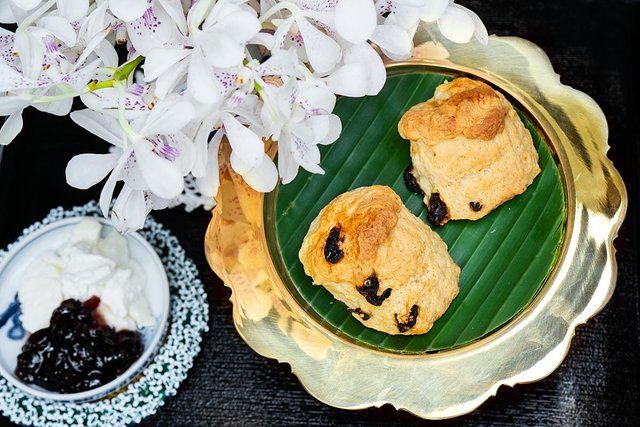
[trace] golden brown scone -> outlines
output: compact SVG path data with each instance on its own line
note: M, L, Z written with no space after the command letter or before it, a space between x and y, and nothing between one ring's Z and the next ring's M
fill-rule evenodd
M429 216L432 221L441 225L452 219L479 219L504 202L524 192L539 172L538 157L530 133L525 127L512 106L503 96L484 83L466 78L458 78L438 86L432 99L413 107L404 114L397 127L402 137L411 141L412 172L425 195L424 200L429 209Z
M368 327L391 334L422 334L427 332L433 324L446 310L458 292L459 267L454 263L447 251L446 245L437 234L407 209L394 191L385 185L359 188L338 196L323 209L311 224L298 255L307 275L311 276L315 284L324 286L339 300L347 305L356 319Z

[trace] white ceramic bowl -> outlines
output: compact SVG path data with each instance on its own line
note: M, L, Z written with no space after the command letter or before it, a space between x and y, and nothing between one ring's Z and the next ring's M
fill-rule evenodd
M170 295L168 282L164 267L159 257L149 243L140 235L134 232L127 235L130 257L142 267L146 275L145 292L151 312L156 319L156 326L142 330L145 349L141 357L135 362L121 375L112 381L97 388L79 393L59 393L49 391L37 386L23 383L14 373L17 363L17 357L28 337L28 333L20 340L11 339L8 334L13 325L10 319L0 330L0 374L15 386L26 392L35 396L56 401L77 402L96 400L108 395L127 385L139 374L160 347L168 325ZM49 224L30 234L13 246L0 264L0 313L4 312L14 301L26 269L32 261L40 256L43 252L58 249L67 241L74 225L86 217L74 217ZM99 221L103 225L102 236L111 226L105 218L90 217Z

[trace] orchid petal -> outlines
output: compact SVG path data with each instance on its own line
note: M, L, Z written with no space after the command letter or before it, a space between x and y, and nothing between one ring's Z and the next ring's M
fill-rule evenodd
M364 42L370 38L376 28L377 20L377 15L375 7L371 0L339 0L335 8L335 28L339 35L349 42L355 44L359 44Z
M111 67L116 68L118 65L118 56L117 52L112 44L108 40L102 39L96 47L94 51L99 58L102 62L105 67Z
M276 30L274 34L274 40L273 47L276 51L281 49L288 34L294 22L294 17L289 17L280 23Z
M223 132L218 131L210 141L207 152L208 161L207 172L205 176L197 178L196 182L201 193L206 196L211 197L215 197L218 191L219 183L219 164L218 160L220 143L221 143Z
M451 7L463 10L471 17L474 23L474 36L480 43L484 45L488 45L489 39L488 33L486 28L484 24L480 18L476 13L469 9L463 6L456 4L452 4Z
M70 114L71 119L80 126L108 142L116 146L122 147L123 141L123 133L117 119L101 113L86 109L84 110L75 111Z
M475 30L475 24L473 19L467 11L459 8L449 7L438 21L438 26L444 37L455 43L466 43L473 37Z
M225 132L233 150L242 160L252 167L256 167L262 160L264 149L264 145L262 140L255 133L244 126L235 118L229 114L225 114L223 118L223 123Z
M297 163L306 170L312 173L320 174L324 174L324 171L318 164L320 160L320 153L318 148L315 144L310 144L298 139L294 139L294 143L292 149L293 156Z
M15 24L17 20L12 11L11 6L8 1L0 2L0 23L5 24Z
M366 95L377 95L382 89L386 81L386 69L380 55L367 43L353 46L346 50L344 56L344 60L345 64L356 63L361 63L365 65L368 71L368 76L369 86Z
M73 98L67 98L52 102L33 104L34 107L40 111L50 114L58 116L64 116L68 115L72 108Z
M341 122L339 117L333 114L327 115L310 117L307 121L308 124L314 132L314 143L325 145L328 145L334 142L340 135L342 127Z
M294 179L298 172L299 166L294 160L289 136L285 136L278 142L278 170L283 184L288 184Z
M251 37L248 41L248 44L255 45L263 45L266 49L270 50L274 47L275 39L274 35L268 33L260 32Z
M57 0L57 7L60 14L63 17L69 22L73 22L79 20L85 16L88 10L89 6L89 0Z
M109 208L115 187L116 183L120 178L120 174L133 150L129 149L124 152L120 159L109 176L100 194L99 204L104 217L108 219Z
M158 47L162 47L166 44L172 42L176 32L175 27L170 16L165 11L163 7L156 7L156 3L150 2L143 16L126 23L126 33L129 40L135 49L139 54L144 56L152 49ZM119 0L127 3L131 0ZM144 1L146 6L146 0L135 0L136 2L140 1Z
M172 22L175 23L178 28L182 34L187 34L187 23L185 14L183 10L181 2L176 0L158 0L158 1L162 7L167 13L171 18Z
M147 82L154 80L169 70L173 69L175 65L189 55L193 51L181 48L177 49L164 47L162 48L154 48L147 53L144 64L141 66L144 70L144 77Z
M157 155L151 150L149 142L145 140L135 140L134 145L136 160L141 173L151 192L162 198L170 199L177 196L183 191L184 185L183 177L178 168L169 161Z
M341 49L335 40L321 31L304 19L297 20L300 33L303 39L306 52L310 63L314 70L319 73L326 73L333 69L339 61L341 57Z
M251 165L243 161L241 157L236 152L232 151L229 158L232 169L238 174L243 175L248 172L252 169Z
M281 76L285 75L290 76L299 76L299 73L297 69L297 65L300 64L294 50L280 50L272 55L272 56L256 68L256 72L261 76Z
M119 19L125 22L131 22L141 17L147 9L147 0L109 0L109 7L112 13Z
M22 96L2 96L0 99L0 116L7 116L22 110L30 104L30 98L26 98Z
M8 118L6 118L0 130L0 147L8 144L13 141L18 134L19 134L23 127L22 110L12 113Z
M364 63L350 63L342 66L324 79L329 89L336 94L353 97L361 97L365 95L369 92L369 71Z
M14 46L15 51L18 52L22 66L22 72L27 78L38 79L42 68L44 57L44 53L42 45L31 33L25 30L16 31Z
M111 214L111 219L112 223L117 230L122 233L126 233L130 231L141 229L144 225L147 214L147 209L144 194L141 190L133 190L126 185L124 185L114 204Z
M174 101L175 97L171 98L167 98L160 102L158 102L147 118L146 123L141 132L144 135L155 135L157 134L164 135L178 132L194 118L195 112L193 105L185 101Z
M178 85L186 74L189 63L188 61L181 61L159 76L155 82L155 94L158 98L162 99Z
M375 43L382 49L384 53L392 59L397 60L405 59L410 57L412 52L413 44L411 36L406 30L399 26L393 25L383 25L377 27L374 33L371 37L371 41Z
M200 45L208 63L219 68L228 68L240 65L245 57L244 50L244 46L226 35L215 32L203 33L200 37L199 41L201 41Z
M238 43L245 43L253 37L256 36L261 29L261 25L255 15L255 12L250 12L241 9L226 15L215 25L215 33L219 34L223 34Z
M34 8L40 4L41 0L13 0L13 3L20 8L24 10L30 10Z
M109 28L106 29L95 34L88 42L85 48L80 56L77 60L74 69L77 69L81 67L89 56L102 41L106 37L110 30Z
M302 88L298 95L297 100L310 114L326 114L332 112L335 106L336 100L335 94L325 88L313 86Z
M222 89L220 84L213 74L211 67L206 63L202 54L199 49L194 49L190 59L189 67L187 77L187 87L189 92L194 99L204 104L214 104L219 102L222 96Z
M193 167L191 171L192 175L197 178L205 176L207 172L208 148L208 139L211 132L211 128L203 123L199 128L194 138L194 148L195 158ZM220 131L215 134L213 138L221 139L223 132Z
M426 2L420 7L419 14L421 20L427 22L433 22L437 20L442 17L450 3L450 0L430 0Z
M69 47L75 46L77 37L76 32L71 25L68 20L58 16L48 15L38 19L38 26L50 31L55 37Z
M177 149L178 155L173 162L174 166L176 166L183 176L186 176L193 167L195 162L195 148L193 142L186 137L182 132L172 134L165 137L171 143L170 145L176 149Z
M65 172L67 183L74 188L83 189L87 189L103 180L107 175L116 165L122 153L95 154L91 153L87 153L74 156L68 163Z
M264 193L272 191L276 186L278 179L278 171L275 165L271 159L267 154L264 154L261 164L242 175L246 183L255 190Z

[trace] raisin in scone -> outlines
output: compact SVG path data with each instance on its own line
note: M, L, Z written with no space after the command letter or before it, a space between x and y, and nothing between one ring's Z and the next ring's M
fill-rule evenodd
M299 257L307 274L313 279L314 284L323 286L331 292L335 298L345 303L355 318L368 327L391 334L422 334L428 331L436 320L444 313L458 292L459 267L452 261L445 244L436 233L408 210L394 191L385 185L359 188L338 196L326 206L312 222L299 252Z
M429 218L435 223L441 225L449 220L466 219L475 220L481 218L506 201L524 192L539 172L538 157L530 133L525 127L511 104L500 94L484 83L466 78L458 78L438 86L432 99L413 107L404 114L397 127L402 137L411 141L410 153L413 164L412 172L425 195L423 200L429 209Z

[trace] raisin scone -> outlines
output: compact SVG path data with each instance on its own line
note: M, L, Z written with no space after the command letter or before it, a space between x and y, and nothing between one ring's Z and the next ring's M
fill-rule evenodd
M399 134L410 141L410 150L413 167L412 172L424 193L424 201L429 209L429 219L440 226L449 220L466 219L475 220L481 218L498 206L525 191L539 173L538 158L531 135L519 118L513 107L503 96L485 83L467 78L456 78L437 87L433 98L413 107L404 114L398 125Z
M390 334L402 334L406 335L426 333L437 319L441 317L457 294L460 270L448 253L446 244L424 223L410 212L391 188L384 186L372 186L359 188L340 195L324 207L312 223L300 249L299 257L307 274L313 279L314 284L323 286L331 292L335 298L345 303L355 318L368 327Z

